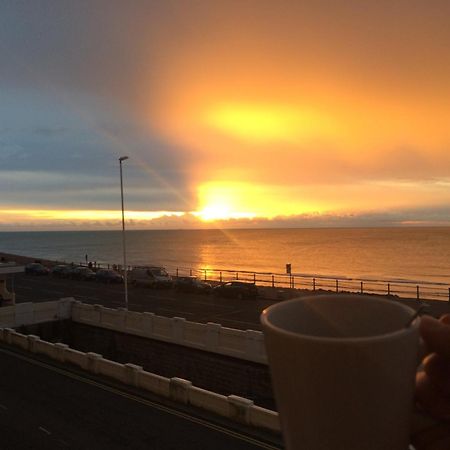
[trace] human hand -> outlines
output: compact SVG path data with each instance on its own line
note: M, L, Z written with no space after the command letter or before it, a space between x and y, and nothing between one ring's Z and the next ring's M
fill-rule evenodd
M412 435L413 444L417 450L450 450L450 315L446 315L437 320L428 316L422 316L420 326L420 332L429 354L423 361L423 369L416 376L416 401L421 410L435 419L429 426Z

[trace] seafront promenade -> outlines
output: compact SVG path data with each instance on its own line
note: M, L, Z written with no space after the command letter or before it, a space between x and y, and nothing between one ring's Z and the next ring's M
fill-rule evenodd
M315 289L289 286L265 284L261 286L258 282L260 297L254 300L244 300L192 294L180 294L172 289L151 289L139 287L130 287L130 301L129 308L138 312L151 311L159 315L171 317L182 317L199 322L217 322L232 328L260 330L259 315L264 308L279 300L301 296L336 292L336 284L321 287L318 282ZM93 282L78 281L67 279L56 279L52 277L35 277L22 275L15 276L12 288L16 293L17 302L56 300L63 297L73 297L83 302L117 308L124 306L123 290L117 287ZM428 312L437 317L450 311L450 304L444 293L441 300L426 298L417 299L413 285L411 295L400 297L392 293L387 298L407 304L416 310L424 301L429 307ZM37 258L0 253L0 259L13 260L22 265L36 260ZM39 259L44 265L51 267L58 262ZM246 278L241 276L240 280L253 281L253 275L249 271ZM344 283L338 286L340 292L348 292ZM236 274L229 273L226 279L236 279ZM204 280L204 273L193 273ZM178 271L179 276L190 274ZM386 295L386 291L372 295ZM448 288L443 286L442 292L446 293ZM215 278L212 283L218 283ZM358 292L357 288L351 292ZM205 279L209 280L208 273ZM177 276L176 272L171 275Z

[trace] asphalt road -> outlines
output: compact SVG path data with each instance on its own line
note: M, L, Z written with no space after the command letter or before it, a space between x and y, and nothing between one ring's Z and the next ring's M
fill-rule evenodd
M201 323L214 322L230 328L261 330L259 317L263 309L275 302L264 298L252 299L244 299L222 298L211 295L192 294L180 293L172 289L159 289L129 286L129 310L141 312L146 311L168 317L182 317L188 320ZM16 293L16 302L38 302L56 300L65 297L72 297L85 303L102 305L113 308L124 307L124 284L106 284L93 281L79 281L68 279L55 278L51 276L41 276L18 274L14 276L14 289ZM450 303L442 301L426 301L430 307L429 312L437 317L443 314L450 313ZM420 307L421 303L414 299L397 299L415 309ZM8 284L10 291L12 281L8 279Z
M242 299L221 298L211 295L191 294L179 293L172 289L157 289L129 286L129 309L138 312L149 311L161 316L174 317L182 317L188 320L202 323L215 322L231 328L260 330L259 317L262 310L274 302L266 299ZM99 283L94 281L79 281L68 279L55 278L51 276L40 276L20 274L14 276L14 289L16 293L16 302L38 302L56 300L65 297L71 297L89 304L99 304L113 308L124 307L124 286ZM12 281L8 281L9 287Z
M251 437L238 430L197 417L187 412L181 412L123 390L86 377L82 374L75 374L62 368L29 358L24 354L12 352L4 347L0 347L0 365L1 369L0 386L0 449L97 449L101 450L128 449L180 449L213 449L217 450L272 449L279 448L258 438Z

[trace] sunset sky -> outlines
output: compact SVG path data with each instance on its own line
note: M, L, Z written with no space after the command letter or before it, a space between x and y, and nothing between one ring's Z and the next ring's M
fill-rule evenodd
M119 156L128 155L124 170L126 216L129 228L195 228L204 227L439 225L450 225L450 2L446 0L352 1L181 0L151 1L93 0L3 1L0 6L0 230L107 229L120 227Z

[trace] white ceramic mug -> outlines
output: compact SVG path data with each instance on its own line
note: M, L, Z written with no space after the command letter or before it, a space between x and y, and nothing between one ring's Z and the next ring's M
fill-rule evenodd
M307 297L281 302L264 310L261 316L276 402L279 410L284 440L288 450L408 450L416 368L419 356L419 341L418 320L407 326L408 321L414 314L414 310L395 301L360 295L335 294Z

